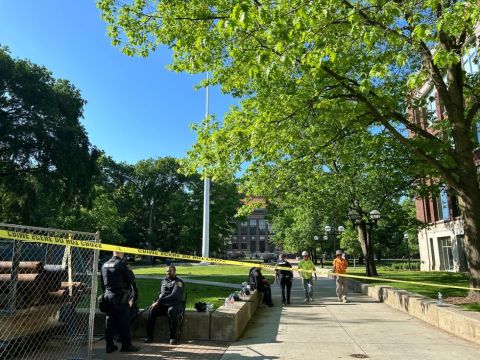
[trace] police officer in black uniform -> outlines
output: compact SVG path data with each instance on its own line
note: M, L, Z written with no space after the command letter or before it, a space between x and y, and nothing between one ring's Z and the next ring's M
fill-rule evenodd
M133 273L127 267L126 263L122 261L124 254L121 252L113 252L113 257L103 264L101 269L102 281L102 285L104 292L104 298L107 304L108 308L106 319L106 328L105 332L106 348L107 353L115 352L118 348L114 342L115 331L119 333L122 344L121 352L136 352L141 348L132 345L131 340L129 322L130 309L129 302L129 292L134 281Z
M147 322L147 327L146 331L147 335L144 340L147 344L153 341L153 340L156 317L162 315L167 315L169 324L170 334L170 344L175 344L176 342L178 321L178 316L183 313L183 308L185 304L183 303L184 285L183 281L176 276L176 265L170 264L167 270L167 275L163 281L162 281L158 300L152 304L149 310Z
M278 269L277 268L276 273L277 284L279 281L282 291L282 305L290 304L290 300L291 290L293 279L293 272L288 270ZM286 254L281 254L277 263L277 265L286 268L292 268L291 264L286 260Z

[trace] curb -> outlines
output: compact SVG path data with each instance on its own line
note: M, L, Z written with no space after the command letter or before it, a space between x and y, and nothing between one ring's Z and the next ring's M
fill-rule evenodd
M417 294L385 285L375 285L365 284L358 281L349 279L349 290L356 293L360 293L366 295L395 309L402 311L449 333L473 343L480 344L480 313L465 310L455 305L445 304L440 305L436 303L436 300Z

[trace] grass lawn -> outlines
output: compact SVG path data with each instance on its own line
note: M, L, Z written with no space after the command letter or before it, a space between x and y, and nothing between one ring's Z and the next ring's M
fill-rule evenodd
M387 278L391 279L431 283L436 283L445 285L462 286L469 287L469 279L467 273L439 272L430 272L399 270L391 270L378 268L379 278ZM389 285L397 288L402 289L436 299L438 296L438 292L441 292L444 298L453 297L465 297L469 290L464 290L412 284L408 284L384 281L377 281L365 279L358 279L365 283L374 283L380 285ZM365 275L365 268L349 268L348 273L354 275ZM461 305L465 310L480 311L480 304L475 304Z
M234 289L217 286L210 286L210 287L200 284L185 283L185 287L187 291L187 304L186 308L194 309L194 304L199 301L203 301L207 303L212 303L216 309L223 304L226 297L234 291ZM139 308L145 308L151 305L158 297L161 281L158 279L136 279L137 286L139 291ZM97 292L99 296L102 291L100 285Z
M243 282L248 281L248 273L250 268L248 267L229 265L210 265L206 266L200 265L191 265L187 266L176 266L178 276L193 279L237 284L241 284ZM142 267L134 268L135 275L148 275L165 276L166 266L158 266L156 267ZM272 283L274 279L273 271L264 269L262 273Z
M193 309L196 302L201 301L214 304L215 308L216 308L223 304L226 297L233 292L233 289L216 286L208 286L197 284L186 283L185 287L187 291L187 308ZM158 296L161 280L157 279L136 279L137 285L139 292L139 308L145 308L152 304L152 302L158 298Z

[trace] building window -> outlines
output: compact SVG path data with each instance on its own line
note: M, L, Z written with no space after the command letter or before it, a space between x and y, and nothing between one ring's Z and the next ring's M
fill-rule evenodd
M241 222L240 225L240 234L242 235L246 235L248 232L248 223L246 222Z
M250 250L251 252L255 252L257 251L256 242L257 241L250 241Z
M451 203L451 216L455 218L461 216L461 212L459 206L458 200L458 196L456 194L452 194L450 197Z
M467 74L473 74L479 71L480 68L479 65L477 57L478 55L478 51L476 47L472 47L463 55L462 59L463 67Z
M260 219L259 222L259 234L261 235L265 235L266 233L266 223L264 219Z
M480 145L480 123L478 123L474 126L476 126L476 135L477 145Z
M265 241L260 241L259 244L259 251L263 253L264 251L265 253Z
M450 215L448 201L448 196L446 190L443 188L441 188L440 193L440 195L435 198L436 218L437 221L444 220L448 220L450 219Z
M241 243L241 249L243 250L247 250L247 243Z
M431 88L433 89L426 95L426 122L429 127L433 125L433 124L437 119L436 98L436 92L435 88Z
M232 248L233 250L237 250L238 248L238 243L232 243Z
M249 219L250 234L253 235L255 235L257 232L257 220L255 219Z
M453 265L454 265L453 261L452 242L451 238L449 237L442 237L437 240L439 240L439 244L441 248L441 255L444 267L444 269L448 271L453 270Z

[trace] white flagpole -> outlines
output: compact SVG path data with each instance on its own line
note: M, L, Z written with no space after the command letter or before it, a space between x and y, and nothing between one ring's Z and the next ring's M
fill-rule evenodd
M203 216L203 225L202 248L202 257L209 257L209 223L210 201L210 179L205 176L204 183L204 193ZM206 91L206 119L209 115L209 87L207 84ZM209 75L207 71L207 80L208 82Z

